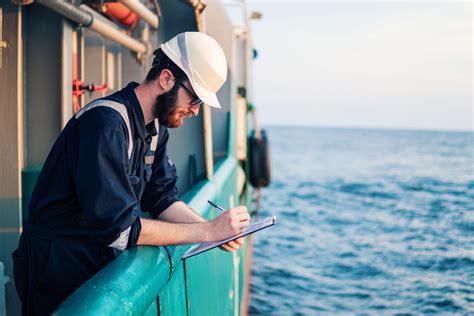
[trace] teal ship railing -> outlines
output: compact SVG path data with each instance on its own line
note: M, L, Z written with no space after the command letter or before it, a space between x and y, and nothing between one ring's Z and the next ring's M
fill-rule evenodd
M240 261L246 259L246 247L242 247L237 253L229 253L218 250L213 250L188 259L184 263L180 258L190 246L159 247L141 246L125 252L99 272L71 295L56 311L54 315L128 315L133 314L158 315L240 315L244 278L244 265ZM237 201L236 182L237 162L234 158L228 157L219 163L212 179L201 181L182 197L194 210L206 217L211 217L216 215L207 202L208 198L216 201L224 206L230 206L228 197L232 194Z

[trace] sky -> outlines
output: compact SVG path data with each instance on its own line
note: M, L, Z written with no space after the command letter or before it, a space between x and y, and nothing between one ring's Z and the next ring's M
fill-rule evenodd
M253 99L262 125L281 125L412 129L473 130L473 65L472 46L473 10L471 1L371 1L367 2L351 1L267 1L249 0L249 11L260 11L263 19L252 22L253 44L258 51L258 57L254 62L254 84Z

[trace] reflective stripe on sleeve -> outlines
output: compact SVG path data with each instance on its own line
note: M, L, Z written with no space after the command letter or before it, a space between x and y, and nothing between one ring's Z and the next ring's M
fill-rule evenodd
M129 237L131 229L131 226L130 226L120 234L120 236L112 243L108 246L110 247L123 251L127 248Z
M155 119L154 122L157 133L156 135L152 136L152 140L151 143L150 148L152 151L156 151L158 142L159 132L159 123L158 119Z

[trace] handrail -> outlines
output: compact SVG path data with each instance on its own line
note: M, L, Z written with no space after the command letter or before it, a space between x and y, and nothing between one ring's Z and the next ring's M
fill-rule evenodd
M170 258L163 247L140 246L126 251L100 271L78 289L67 299L62 303L53 315L75 315L96 314L100 315L119 314L143 314L154 301L175 271L181 261L181 257L190 246L178 246L168 247ZM216 166L216 172L212 180L204 180L199 183L183 196L183 200L187 202L195 211L203 215L209 213L210 207L206 201L218 197L225 182L232 174L238 165L234 157L228 157Z

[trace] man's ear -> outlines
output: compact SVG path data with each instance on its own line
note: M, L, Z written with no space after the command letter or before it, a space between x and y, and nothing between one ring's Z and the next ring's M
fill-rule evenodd
M158 83L162 89L166 92L170 91L173 87L175 83L175 78L171 71L167 69L163 69L158 79Z

